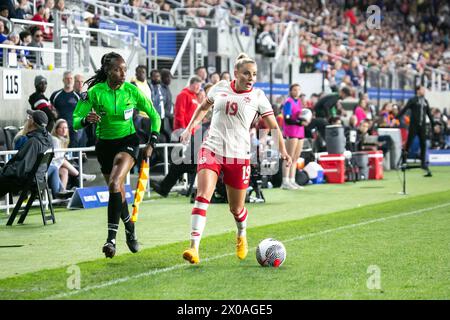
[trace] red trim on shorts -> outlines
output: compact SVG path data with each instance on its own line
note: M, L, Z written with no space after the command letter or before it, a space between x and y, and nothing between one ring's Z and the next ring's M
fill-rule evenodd
M236 93L240 94L247 93L251 92L253 89L253 87L249 90L238 91L235 86L235 81L237 80L233 80L232 82L231 80L230 86L232 90Z

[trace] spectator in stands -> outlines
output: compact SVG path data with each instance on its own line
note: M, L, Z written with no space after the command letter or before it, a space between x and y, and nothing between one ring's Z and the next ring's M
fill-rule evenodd
M90 125L86 125L83 129L86 140L86 145L87 147L92 146L96 144L96 124L88 124ZM81 74L76 74L74 77L74 92L80 96L81 96L82 92L85 92L86 90L84 86L84 76Z
M172 13L172 9L169 3L165 2L164 2L161 8L161 12L159 13L159 17L161 21L161 24L169 25L170 21L170 18Z
M4 19L8 20L9 12L8 6L2 5L0 7L0 17L4 18ZM5 26L5 28L7 31L8 34L10 30L9 31Z
M173 128L174 107L173 102L172 94L170 88L171 81L173 77L169 69L162 69L160 73L161 73L161 86L165 95L164 102L165 114L164 123L163 125L166 133L172 132Z
M208 82L208 75L206 67L202 66L198 67L194 70L196 75L201 79L202 87L203 89L204 85Z
M129 0L128 2L123 5L122 14L134 20L137 20L138 18L138 14L139 0Z
M19 0L18 2L18 6L16 9L16 18L18 19L27 20L32 18L32 10L33 10L31 1L25 0Z
M214 6L213 11L211 14L213 14L215 20L218 27L218 31L220 32L229 31L230 29L231 24L230 19L230 9L228 5L225 1L226 0L218 0L216 6Z
M32 64L29 60L28 58L30 54L30 50L20 50L18 59L19 58L21 66L25 68L30 69L32 68ZM19 37L20 37L20 41L19 45L22 46L27 46L32 42L32 38L31 33L27 30L23 30L25 31L20 32Z
M220 76L220 80L232 81L231 80L231 74L227 71L225 71L221 73Z
M166 109L165 111L165 100L167 97L165 90L166 89L161 86L161 75L159 71L155 69L151 71L150 76L150 83L149 85L151 90L152 96L151 101L152 101L155 108L160 115L161 119L165 118ZM161 128L161 131L163 131L163 128Z
M211 72L210 79L210 83L214 84L213 85L220 81L220 76L218 72L213 72L212 74Z
M34 83L35 87L35 91L29 98L29 102L32 110L40 110L44 112L47 116L47 130L51 131L57 118L57 114L55 110L47 98L44 94L47 88L47 81L45 77L39 75L35 77Z
M65 0L56 0L54 7L56 10L58 15L59 13L60 15L60 17L63 24L66 24L69 17L67 14L62 14L65 10ZM53 20L55 19L57 17L53 17ZM51 22L52 20L48 20Z
M2 4L8 9L8 14L6 17L7 19L16 18L18 17L16 15L15 0L2 0Z
M426 161L426 119L427 115L433 129L434 125L434 120L428 102L425 98L426 88L422 85L416 86L416 96L408 100L407 104L405 106L400 112L397 117L399 119L408 111L410 111L410 123L407 141L404 151L403 158L403 162L406 163L406 157L409 150L416 135L419 137L420 145L420 156L422 169L426 171L425 177L431 177L432 174Z
M134 121L137 135L141 144L147 142L149 138L150 128L150 120L146 112L140 111L135 111ZM143 65L139 65L135 70L135 78L130 82L139 88L149 100L153 102L152 99L152 92L150 84L147 80L147 68Z
M388 127L395 128L399 127L400 122L398 116L396 118L396 116L393 111L393 104L389 102L385 102L380 112L380 117L379 115L378 126L381 127Z
M308 54L307 53L305 62L302 62L300 66L300 73L313 73L315 69L314 57L310 54Z
M27 135L28 139L19 151L8 161L4 167L0 169L0 197L3 197L7 193L20 191L28 181L29 175L36 162L38 155L52 148L52 141L50 135L46 129L48 120L46 114L42 111L39 110L35 111L27 110L28 116L29 114L33 122L30 126L30 131ZM41 180L45 177L45 172L39 171L37 174L38 179Z
M432 129L431 140L431 149L448 149L448 147L446 144L445 132L445 128L441 122L435 122L435 123Z
M257 34L256 43L256 52L261 54L266 57L274 57L277 43L276 45L273 29L273 24L271 23L266 22L266 23L263 28L263 30L258 36Z
M73 88L75 93L79 95L83 92L84 78L85 77L81 74L76 74L74 77L74 84Z
M336 70L335 77L336 84L338 88L339 88L346 74L346 72L343 68L342 63L340 60L337 60L334 65L333 69Z
M169 93L166 89L166 86L161 85L161 73L157 70L151 70L151 81L150 86L152 93L152 101L155 108L160 115L161 119L161 124L159 142L170 142L170 127L172 126L166 127L169 123L165 120L169 112L169 115L171 111L169 106L166 102L169 98Z
M13 140L14 150L20 150L24 144L25 144L28 139L27 134L32 130L33 126L33 122L32 118L27 116L27 118L21 130L19 130Z
M49 14L49 9L47 9L44 5L40 5L37 7L37 11L36 13L31 20L44 23L48 23L49 22L47 17ZM41 25L37 27L40 29L45 40L50 41L54 40L53 39L53 33L51 29L47 26ZM34 32L31 32L33 36L34 36ZM54 0L50 0L48 1L52 1Z
M367 118L371 119L372 118L367 116L370 111L367 104L367 101L363 99L360 99L358 105L355 107L353 112L357 119L356 127L357 125L358 127L362 120L363 120Z
M73 75L71 71L65 71L63 74L63 81L64 87L52 93L50 97L50 101L53 106L56 110L58 114L58 119L66 119L69 129L70 143L68 146L71 148L80 147L86 146L86 138L84 132L84 128L77 131L73 130L73 112L80 97L74 90L74 80Z
M174 121L173 128L174 130L181 129L185 129L188 125L191 119L193 114L198 106L197 94L198 94L201 88L202 80L199 76L192 76L189 81L189 85L180 92L177 97L174 108Z
M80 173L66 158L66 152L62 151L57 151L59 152L55 152L54 158L52 162L58 169L61 182L62 192L66 190L69 178L69 176L75 177L76 180L79 180ZM54 128L52 131L52 142L55 149L65 149L69 147L70 143L69 131L69 127L67 121L61 118L56 121ZM82 176L83 180L90 182L94 181L97 175L84 174L83 172ZM79 182L75 183L79 186Z
M28 46L30 47L43 48L43 42L44 34L40 28L36 26L34 26L30 28L30 32L32 36L32 41ZM44 66L43 57L42 59L43 52L39 52L30 50L30 53L28 59L32 64L37 66L37 57L40 56L40 67Z
M350 78L353 86L358 87L362 85L362 71L360 68L360 67L359 63L357 59L353 59L351 62L350 67L347 71L347 74Z
M54 20L53 14L53 10L55 7L55 0L45 0L44 5L45 12L46 18L48 21L49 22L53 22Z
M1 19L0 22L0 44L11 44L11 43L8 39L8 37L4 34L6 33L5 28L4 22ZM3 49L1 49L0 52L0 65L4 64L3 63Z
M393 143L392 139L389 135L383 136L378 136L371 133L373 124L371 120L365 119L360 123L358 132L357 137L356 145L358 151L371 151L382 150L385 155L388 153Z

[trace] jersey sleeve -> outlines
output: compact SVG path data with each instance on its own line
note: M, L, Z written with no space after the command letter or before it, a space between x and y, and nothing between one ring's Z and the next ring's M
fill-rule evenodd
M283 106L283 114L285 117L289 117L292 116L292 107L291 102L287 101Z
M136 108L140 111L144 112L149 116L151 123L151 131L159 133L160 132L161 122L161 118L159 114L154 107L152 101L147 98L141 90L136 87L135 86L136 104Z
M261 116L263 118L274 114L271 103L270 102L262 90L259 90L258 97L258 112Z
M82 92L80 100L78 100L76 107L73 113L73 128L76 130L83 128L82 121L89 113L93 107L94 105L93 100L94 102L94 91L92 90L87 91L89 92Z
M210 88L207 95L207 101L212 104L213 102L214 104L215 97L221 88L225 87L227 85L227 81L225 80L221 80L223 81L220 81Z

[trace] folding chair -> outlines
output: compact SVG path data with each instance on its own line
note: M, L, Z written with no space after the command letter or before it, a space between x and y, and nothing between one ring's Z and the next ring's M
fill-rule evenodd
M23 202L27 197L30 192L31 194L23 211L20 215L18 222L18 224L23 224L25 219L34 200L38 195L43 222L45 226L50 219L54 223L56 223L52 203L52 196L48 187L46 174L54 155L54 152L46 152L38 155L36 162L31 172L29 181L24 186L21 192L18 200L10 216L6 225L11 226L14 222L15 218L19 211ZM44 196L45 192L47 196L50 215L47 214L44 204ZM40 171L45 171L44 179L40 183L36 175Z

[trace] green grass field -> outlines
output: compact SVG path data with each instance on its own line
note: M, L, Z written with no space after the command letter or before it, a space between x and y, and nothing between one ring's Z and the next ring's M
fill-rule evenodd
M44 227L38 213L31 215L23 226L5 227L6 215L0 221L0 299L446 299L450 299L450 168L436 168L432 179L423 178L420 171L408 172L408 196L400 195L401 185L397 172L387 172L385 180L350 183L343 185L313 185L299 191L265 190L267 204L248 204L250 214L248 236L251 249L246 260L240 261L234 256L235 226L226 205L212 205L208 211L208 221L201 247L201 264L193 267L182 260L181 254L188 244L191 206L183 196L152 200L143 204L137 227L142 249L137 255L129 253L124 242L123 225L119 231L118 256L111 260L103 258L100 250L106 235L106 208L71 211L57 209L57 224ZM255 260L255 245L267 236L283 241L287 250L287 260L279 269L261 268ZM80 290L70 290L67 285L74 277L74 265L80 272Z

